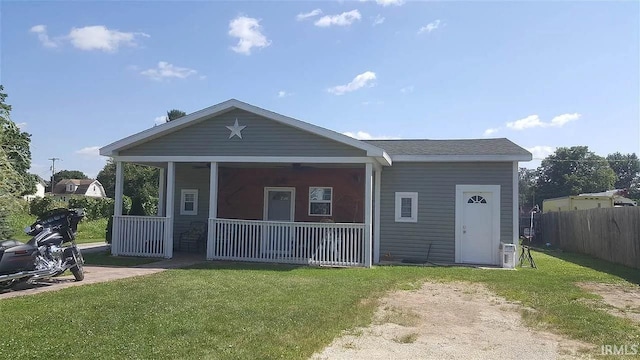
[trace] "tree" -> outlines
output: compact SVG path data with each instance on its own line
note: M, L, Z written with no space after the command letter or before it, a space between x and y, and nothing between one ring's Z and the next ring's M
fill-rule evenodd
M124 173L123 194L132 198L139 197L143 199L147 199L158 196L158 190L159 170L156 168L128 163L124 163L123 171ZM97 179L103 186L108 197L115 198L115 179L116 165L110 158L106 165L98 174Z
M0 145L13 168L16 172L23 186L21 195L35 192L35 180L28 172L31 165L30 139L31 135L22 131L10 118L11 106L5 103L7 94L2 92L5 88L0 84Z
M616 189L630 189L633 180L640 172L640 162L637 155L635 153L629 154L622 154L619 152L615 152L617 153L609 154L606 158L610 166L616 174L616 180L614 185Z
M537 176L537 170L524 168L519 168L519 204L520 208L527 211L532 208L536 205L536 196L535 191Z
M88 179L88 176L81 171L77 170L62 170L60 171L55 173L53 177L54 179L52 187L60 181L64 179Z
M630 198L640 202L640 174L637 174L633 179L628 189L628 195L627 193L628 198Z
M555 152L544 159L538 169L537 190L537 196L540 200L584 193L599 192L611 189L615 182L616 175L609 165L606 159L588 150L588 146L577 146L569 148L565 147L558 148Z
M181 117L186 116L186 113L183 111L177 109L173 109L167 112L167 122L172 121Z
M14 209L17 197L24 191L23 179L14 168L12 164L4 150L4 148L0 146L0 240L9 238L12 234L12 229L9 219L9 215L12 209Z

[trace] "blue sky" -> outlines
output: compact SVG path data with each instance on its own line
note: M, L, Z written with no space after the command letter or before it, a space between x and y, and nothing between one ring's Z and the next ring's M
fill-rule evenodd
M1 47L0 80L9 96L7 100L13 107L12 119L32 135L33 172L49 177L49 157L63 158L57 169L78 169L94 177L106 161L97 155L97 148L150 127L172 107L191 112L234 98L343 133L368 138L465 138L506 137L533 152L535 158L542 158L559 146L585 145L602 156L616 151L640 153L640 58L639 2L421 2L384 0L376 1L292 2L141 1L133 2L65 2L5 1L1 3Z

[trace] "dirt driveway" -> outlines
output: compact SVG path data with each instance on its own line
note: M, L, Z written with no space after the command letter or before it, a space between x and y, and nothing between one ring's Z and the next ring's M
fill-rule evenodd
M594 348L590 345L564 338L558 335L528 328L522 322L520 312L523 308L494 295L480 284L460 283L425 283L419 290L394 292L383 299L371 326L353 331L338 338L322 352L314 355L312 359L489 359L566 359L589 358L581 354Z

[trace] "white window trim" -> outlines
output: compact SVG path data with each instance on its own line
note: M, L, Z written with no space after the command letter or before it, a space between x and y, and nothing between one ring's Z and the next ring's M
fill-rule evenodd
M180 215L197 215L198 209L198 189L182 189L181 191L180 210ZM186 194L193 194L194 196L194 208L191 212L191 210L186 210L185 207Z
M309 187L308 206L308 216L316 216L323 217L332 216L333 210L333 203L332 205L334 194L333 187L321 186L311 186ZM314 188L330 189L331 191L331 200L316 200L312 201L311 198L311 193ZM330 205L330 210L329 214L312 214L311 211L311 204L313 203L329 203Z
M395 222L411 222L416 223L418 220L418 192L395 192ZM403 198L410 198L412 207L411 208L411 217L407 218L401 216L401 207Z

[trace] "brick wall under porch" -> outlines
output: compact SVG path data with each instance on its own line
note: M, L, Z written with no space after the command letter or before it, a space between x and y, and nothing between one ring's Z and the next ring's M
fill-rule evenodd
M331 218L334 222L345 223L364 223L364 214L365 168L317 168L310 165L297 166L287 165L275 168L250 168L220 167L218 181L218 218L262 220L264 205L264 187L295 187L295 216L294 221L309 222L318 222L325 218ZM333 187L332 216L309 216L309 187Z

